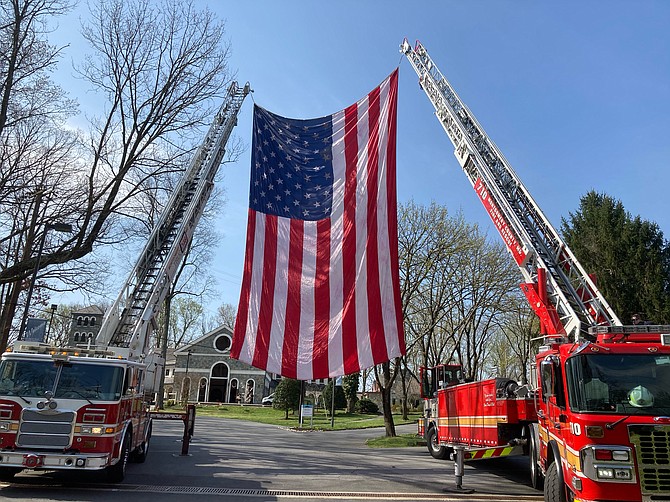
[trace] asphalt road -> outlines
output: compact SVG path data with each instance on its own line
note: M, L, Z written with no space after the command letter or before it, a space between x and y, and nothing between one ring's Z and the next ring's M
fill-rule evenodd
M437 461L429 456L425 447L407 448L371 449L364 444L366 439L383 435L382 428L351 431L296 431L273 426L233 420L197 417L194 437L187 456L180 455L183 428L180 422L156 421L148 458L144 464L129 464L125 481L116 485L98 483L92 473L62 473L18 474L12 484L0 484L0 499L8 501L126 501L139 502L161 500L160 502L226 500L236 502L297 500L306 501L337 500L396 500L490 501L541 501L541 493L530 488L527 457L490 460L467 464L463 487L476 490L470 496L455 489L452 461ZM397 432L415 432L415 426L401 426Z

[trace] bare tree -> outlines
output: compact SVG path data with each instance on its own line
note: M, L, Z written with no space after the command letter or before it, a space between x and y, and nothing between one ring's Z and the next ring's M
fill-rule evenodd
M524 384L529 383L529 370L531 361L539 343L536 339L540 336L539 331L539 320L532 311L527 303L527 299L520 294L516 298L510 297L509 306L501 318L501 322L494 339L490 360L492 365L498 369L498 376L503 376L517 380Z
M199 319L203 312L202 306L194 300L189 298L176 298L172 303L170 319L170 338L168 341L169 346L173 347L177 347L190 342L199 335Z
M98 246L123 240L126 236L118 222L138 208L132 202L147 187L147 180L179 168L181 157L191 149L200 124L209 119L231 76L227 66L229 46L224 37L224 27L208 10L196 10L191 3L166 0L159 2L143 2L139 0L101 0L91 6L91 22L83 27L83 34L92 52L78 67L79 74L89 82L103 102L103 115L91 118L91 126L78 151L66 150L56 160L69 167L58 180L45 185L49 174L29 179L24 170L11 172L6 186L22 185L22 193L35 196L17 198L10 225L2 225L1 250L4 259L0 272L0 284L10 284L3 290L3 323L0 335L0 350L6 345L21 285L35 270L84 258ZM74 232L66 238L49 241L39 259L36 251L48 222L63 221L73 224ZM67 2L14 0L13 4L33 7L38 5L65 6ZM52 67L59 52L52 50L44 69ZM11 98L17 91L17 86L4 86L2 92ZM36 107L40 93L34 93L31 104ZM39 192L48 203L38 203ZM9 111L4 126L10 125ZM9 152L8 158L14 159L17 154ZM50 157L42 165L53 164ZM49 13L37 11L44 18ZM22 44L19 53L28 47Z
M489 244L483 235L474 235L473 239L479 244L469 250L459 269L457 283L463 292L456 297L456 301L448 315L448 321L455 338L454 350L463 369L466 378L476 379L481 377L490 340L498 325L498 318L504 315L508 308L510 296L518 293L518 271L502 244Z
M219 325L227 327L232 330L234 327L236 317L237 309L235 305L228 303L223 303L218 307L217 312L217 318Z
M399 374L402 391L402 411L405 418L408 413L408 391L411 381L417 379L418 367L432 365L443 362L444 354L454 346L452 332L444 329L445 318L455 301L454 296L460 294L460 289L454 284L464 255L473 244L470 236L476 227L468 225L460 214L450 216L446 207L433 203L427 207L410 202L399 206L399 260L401 284L401 295L407 347L407 354L400 360L398 368L388 375Z
M389 386L399 374L403 415L407 415L408 391L412 381L418 382L419 367L447 363L461 363L467 378L479 378L483 373L487 355L493 348L500 349L499 360L517 360L513 348L500 343L494 346L493 342L516 330L511 313L519 309L518 300L518 273L502 245L489 243L476 225L467 224L460 215L450 216L446 208L435 204L422 206L411 203L399 207L399 254L402 300L407 347L407 354L400 360L376 373L383 400L391 398Z
M70 2L58 0L11 0L0 5L0 300L2 307L0 314L0 352L4 349L15 312L21 301L21 293L29 283L25 280L29 272L34 270L34 260L22 275L5 275L5 271L21 261L30 261L34 248L39 246L47 253L54 248L54 240L45 235L45 228L39 225L47 211L53 211L58 196L54 193L59 184L71 174L76 154L76 136L62 128L63 121L77 110L74 102L68 99L64 91L52 82L49 76L57 63L62 49L48 44L46 39L53 19L71 9ZM44 284L42 276L33 282L39 286Z

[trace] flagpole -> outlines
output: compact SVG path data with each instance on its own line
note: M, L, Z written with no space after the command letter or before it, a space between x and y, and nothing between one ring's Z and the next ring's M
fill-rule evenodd
M331 403L331 428L334 428L334 422L335 402L335 377L333 377L331 381L332 381Z
M299 427L302 427L303 419L303 415L304 393L304 380L300 380L300 388L299 409Z

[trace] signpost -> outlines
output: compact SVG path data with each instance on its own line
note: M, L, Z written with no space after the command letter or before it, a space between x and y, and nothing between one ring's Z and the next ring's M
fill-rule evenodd
M310 427L313 427L313 406L311 405L307 404L301 406L300 421L300 426L302 427L304 420L304 418L309 417L310 419Z

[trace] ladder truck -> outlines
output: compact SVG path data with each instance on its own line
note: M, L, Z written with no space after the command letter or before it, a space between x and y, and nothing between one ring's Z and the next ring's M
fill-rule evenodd
M153 343L156 318L212 191L215 177L245 97L250 91L249 84L241 86L233 82L203 141L171 196L118 297L103 319L95 346L79 347L55 347L45 343L18 341L0 359L0 480L9 480L22 470L96 471L105 474L101 479L116 482L123 481L129 459L143 463L147 456L152 429L149 407L163 371L164 362Z
M645 501L670 500L670 325L624 325L527 190L522 181L418 41L413 48L405 39L400 47L419 77L419 83L435 109L435 114L455 148L455 156L519 268L523 278L521 288L540 321L542 344L534 359L535 388L520 387L513 381L501 378L465 383L460 376L460 366L445 364L420 370L425 409L418 431L426 436L429 451L436 458L454 457L457 488L461 488L464 461L518 454L529 455L532 486L543 487L546 501Z

